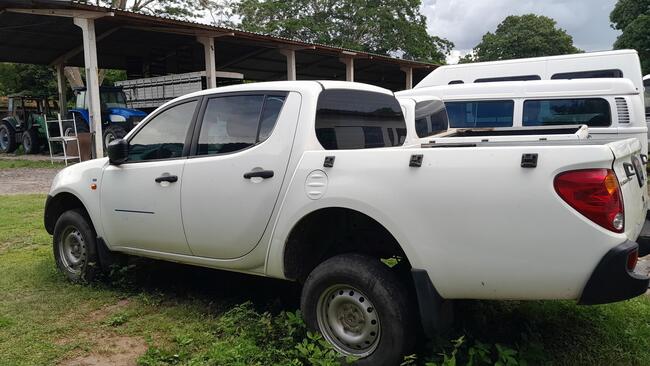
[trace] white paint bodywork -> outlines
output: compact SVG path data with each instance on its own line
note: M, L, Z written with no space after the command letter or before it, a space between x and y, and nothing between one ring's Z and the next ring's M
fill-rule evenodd
M553 179L561 171L586 168L615 168L619 177L623 176L621 162L640 152L641 146L636 139L607 143L548 145L540 143L435 149L412 146L358 150L324 150L317 140L314 127L317 99L323 88L342 88L391 93L386 90L358 83L296 81L238 85L203 91L180 99L237 91L281 90L289 93L273 134L264 143L228 156L198 157L174 160L180 181L164 187L153 182L154 177L170 170L169 161L162 163L151 162L151 175L132 174L130 164L110 166L105 158L78 164L63 170L54 180L50 195L68 192L81 198L98 233L112 250L161 259L273 277L284 278L283 257L287 237L298 221L307 214L323 208L342 207L358 211L376 220L392 234L403 249L413 267L426 270L437 290L446 298L501 299L577 299L599 260L614 246L637 238L645 217L646 203L634 204L627 202L640 201L645 189L629 182L624 185L626 228L622 234L607 231L574 211L554 192ZM128 214L113 211L125 202L155 211L163 207L182 207L161 221L138 222ZM242 174L255 167L277 170L275 177L255 183L242 178ZM521 153L539 153L540 159L536 169L521 169ZM109 171L128 180L128 184L104 181L104 175ZM419 168L408 167L411 154L423 154L423 165ZM334 168L323 168L324 157L336 155ZM145 241L134 244L126 240L130 235ZM100 188L93 191L88 187L95 178ZM171 218L182 213L180 223ZM157 247L153 243L166 236ZM150 234L157 240L145 240Z

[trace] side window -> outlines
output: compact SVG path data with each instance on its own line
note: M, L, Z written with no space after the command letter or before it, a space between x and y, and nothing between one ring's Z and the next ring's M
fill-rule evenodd
M559 73L552 75L551 79L573 79L596 78L622 78L623 74L621 70L615 69L610 69L606 70L596 70L575 72Z
M398 146L403 144L405 139L406 125L401 108L396 98L391 94L345 89L331 89L322 91L318 100L315 123L316 135L321 145L327 150L344 149L357 149Z
M472 128L495 127L511 127L513 123L514 101L510 100L501 100L499 101L463 101L445 102L446 107L449 120L449 128Z
M197 105L197 101L193 101L174 106L153 117L129 142L129 151L128 162L133 162L162 159L169 159L183 156L182 155L188 130L194 114Z
M609 102L601 98L582 98L578 99L533 100L525 100L523 108L523 126L565 125L580 125L585 124L592 127L605 127L611 125L611 115Z
M197 155L210 155L228 153L242 150L264 141L271 135L285 100L285 96L269 95L239 95L231 96L216 97L209 99L203 118L198 145Z
M447 130L449 124L445 106L443 102L438 100L432 100L434 101L418 102L415 107L415 126L418 137L427 137Z

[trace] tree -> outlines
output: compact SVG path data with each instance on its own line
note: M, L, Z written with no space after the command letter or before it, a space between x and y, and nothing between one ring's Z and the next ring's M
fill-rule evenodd
M56 83L56 77L53 68L43 65L20 64L10 63L0 63L0 95L5 95L22 92L33 95L50 95L55 94L57 90Z
M480 43L473 49L472 53L462 58L460 63L483 61L488 61L567 54L583 52L574 46L572 37L564 30L556 27L556 21L548 17L531 14L517 16L507 16L498 26L494 33L489 32L484 35Z
M334 46L417 60L444 63L445 57L453 47L451 41L427 34L425 17L419 12L420 0L377 0L373 1L363 0L296 0L288 1L266 0L242 0L235 8L235 14L241 18L240 27L245 30L316 43L321 43Z
M614 44L615 49L631 48L636 49L640 57L643 73L646 74L650 73L650 0L619 0L610 15L610 19L613 28L623 32L617 39Z

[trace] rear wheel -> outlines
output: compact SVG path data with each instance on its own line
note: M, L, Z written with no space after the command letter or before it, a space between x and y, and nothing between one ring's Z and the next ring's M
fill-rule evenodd
M33 129L30 129L22 133L22 145L24 150L26 154L37 154L40 150L40 145L37 131Z
M117 139L122 139L126 134L127 133L125 129L119 126L111 126L104 131L103 136L104 149L106 149L110 142Z
M398 365L414 344L416 327L412 302L406 288L389 268L377 259L355 254L347 254L331 258L316 267L309 276L304 284L301 301L301 310L308 326L321 332L324 338L342 355L358 357L357 365Z
M15 151L17 147L16 139L15 134L15 129L7 121L3 121L0 125L0 153L11 153Z
M98 262L97 241L95 233L88 218L83 210L79 209L75 209L64 212L58 219L55 226L53 238L53 252L57 266L62 273L70 280L74 282L88 282L93 280L102 272Z

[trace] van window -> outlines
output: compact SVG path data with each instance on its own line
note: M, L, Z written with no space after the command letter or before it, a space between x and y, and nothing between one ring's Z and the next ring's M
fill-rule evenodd
M415 108L415 127L418 137L427 137L447 130L449 125L447 114L444 103L439 100L432 100L434 101L417 102Z
M595 70L575 72L559 73L552 75L551 79L573 79L596 78L622 78L623 74L621 70L615 69L611 69L607 70Z
M601 98L579 98L577 99L532 100L525 100L523 110L523 118L522 122L523 126L565 125L580 125L584 124L593 127L605 127L611 125L611 115L609 102Z
M511 76L503 77L483 78L477 79L473 82L478 83L493 82L516 81L524 81L537 80L541 80L541 77L538 75L524 75L520 76Z
M406 123L400 106L394 95L381 93L357 90L337 89L323 90L318 99L315 123L316 135L321 145L327 150L342 149L356 149L397 146L402 145L405 139ZM393 132L397 132L396 137Z
M449 121L449 128L498 127L511 127L513 123L514 100L499 100L497 101L463 101L445 102Z

